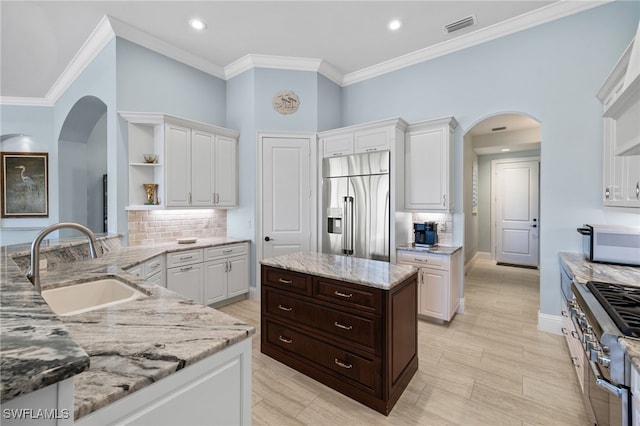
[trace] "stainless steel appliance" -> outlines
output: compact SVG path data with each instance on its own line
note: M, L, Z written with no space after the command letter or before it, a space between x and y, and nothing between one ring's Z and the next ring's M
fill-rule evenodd
M582 249L585 258L593 262L613 263L635 265L640 265L640 226L591 225L587 224L576 230L583 236Z
M590 281L586 284L578 284L563 266L561 284L563 296L569 307L569 315L575 329L573 337L580 342L585 356L581 359L574 357L573 363L584 363L584 385L583 392L594 424L601 426L615 425L632 426L630 383L630 371L631 365L620 339L640 337L640 288L631 288L620 284Z
M432 247L438 245L437 222L425 222L423 223L414 223L414 245L420 247Z
M390 261L390 204L389 181L390 156L388 150L368 153L323 159L323 212L322 249L323 253L352 255L361 258Z

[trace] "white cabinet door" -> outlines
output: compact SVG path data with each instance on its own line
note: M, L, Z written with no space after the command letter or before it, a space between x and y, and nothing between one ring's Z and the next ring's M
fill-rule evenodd
M227 287L227 274L228 266L226 258L220 260L210 261L205 263L204 280L204 284L205 304L208 305L224 300L228 298Z
M449 272L433 269L423 268L421 272L422 280L419 287L419 314L446 320L449 320L448 316L449 294Z
M322 139L323 149L323 157L327 157L349 155L354 153L354 136L352 132L348 132L348 133L331 136L326 137Z
M203 304L203 267L202 263L195 264L181 267L167 269L167 288L185 297Z
M390 133L392 129L388 127L376 129L366 130L355 132L354 138L355 140L355 152L358 153L386 150L390 150L390 141L391 137Z
M452 163L453 131L447 126L438 125L433 128L423 128L413 131L410 127L405 150L405 206L406 210L431 211L450 211L453 207L452 180Z
M166 161L165 170L166 205L176 207L187 207L191 205L191 130L183 127L170 124L166 124L166 136L165 157Z
M640 155L636 155L632 156L625 156L626 167L625 180L625 205L631 207L640 207Z
M222 136L217 136L216 141L213 165L215 186L215 207L230 207L237 206L238 202L237 198L238 190L237 186L238 178L238 158L237 147L238 143L236 139Z
M615 156L615 129L613 119L604 117L603 122L604 131L603 146L603 205L610 206L622 206L624 203L624 196L623 192L624 184L624 169L625 157Z
M233 297L249 292L249 271L248 256L242 256L229 259L228 283L227 285L228 297Z
M215 137L213 134L197 130L192 130L191 135L191 193L192 191L191 204L194 207L212 207L214 204L214 194L215 190L214 185L215 181L214 174L214 168Z

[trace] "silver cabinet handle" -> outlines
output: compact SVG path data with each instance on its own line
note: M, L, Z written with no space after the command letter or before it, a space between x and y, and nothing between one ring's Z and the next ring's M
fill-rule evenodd
M233 249L229 249L227 250L223 250L223 252L224 254L233 252Z
M290 280L285 280L281 278L278 281L281 283L287 284L291 284L294 282Z
M428 259L420 258L414 258L415 261L426 262L428 262Z
M193 255L189 255L191 256L183 256L178 259L180 260L188 260L193 258Z
M187 267L180 268L180 271L188 271L194 268L191 266L189 266Z
M193 193L189 192L189 204L192 204L192 194Z
M354 295L351 293L348 294L337 291L334 291L334 295L345 298L350 298Z
M159 267L160 267L160 263L159 262L154 264L149 264L150 269L155 269Z
M342 329L347 330L352 330L353 328L354 327L350 325L346 326L342 324L341 324L336 321L335 323L334 321L334 326L335 326Z
M340 156L344 154L341 152L335 152L337 153L333 153L332 156Z
M228 266L228 262L226 260L225 263L225 273L228 272L229 272Z
M636 185L636 198L639 199L640 199L640 181L638 181Z
M293 341L293 339L287 338L281 335L280 334L279 339L280 341L286 344L291 344Z
M232 264L229 260L228 262L229 268L229 272L233 271L232 270Z
M288 312L292 311L293 309L294 308L282 306L280 303L278 306L278 309Z
M446 207L446 195L447 194L443 195L443 207Z
M343 362L337 358L334 358L334 360L335 364L343 368L347 369L351 369L353 366L352 364Z
M368 152L377 151L377 148L369 148L364 151Z
M610 187L606 187L605 192L605 198L608 199L610 198Z

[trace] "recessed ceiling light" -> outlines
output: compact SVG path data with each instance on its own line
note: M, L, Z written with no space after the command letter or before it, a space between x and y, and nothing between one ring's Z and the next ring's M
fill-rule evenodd
M200 19L194 18L189 21L190 26L194 29L198 31L202 31L206 29L207 27L206 23Z
M402 23L400 20L396 19L393 20L388 23L388 28L393 31L395 31L399 29L402 25Z
M503 152L509 152L510 150L510 148L504 148L500 150Z

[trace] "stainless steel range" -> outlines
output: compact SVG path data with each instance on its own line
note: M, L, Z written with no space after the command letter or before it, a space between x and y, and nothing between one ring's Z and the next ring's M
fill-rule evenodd
M632 426L630 384L630 363L620 339L624 336L631 338L640 338L640 289L620 284L590 281L585 285L572 282L571 287L572 298L568 299L570 317L577 335L573 336L578 339L584 352L584 358L580 362L584 363L584 384L583 388L585 399L591 407L594 424L601 425L619 425Z

